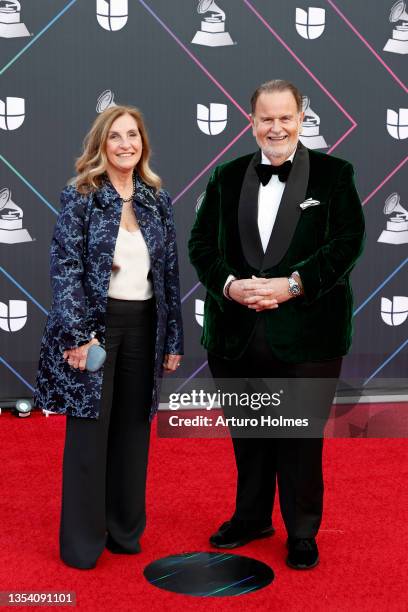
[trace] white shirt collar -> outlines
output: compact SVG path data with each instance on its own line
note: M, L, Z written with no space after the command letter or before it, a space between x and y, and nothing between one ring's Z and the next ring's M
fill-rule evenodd
M261 150L262 157L261 162L262 164L266 164L271 165L271 164L270 160L266 157L263 151ZM297 149L293 150L295 151L284 161L289 161L293 162L293 159L295 155Z

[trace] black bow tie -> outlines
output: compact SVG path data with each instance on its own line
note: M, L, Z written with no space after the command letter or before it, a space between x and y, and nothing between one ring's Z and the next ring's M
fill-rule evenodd
M292 166L292 162L288 160L283 163L282 165L276 166L261 163L256 165L255 169L259 178L261 182L264 186L268 184L273 174L277 174L281 182L286 182L290 172Z

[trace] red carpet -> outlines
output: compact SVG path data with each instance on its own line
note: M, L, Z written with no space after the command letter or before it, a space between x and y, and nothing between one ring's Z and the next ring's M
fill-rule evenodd
M61 477L61 459L65 421L63 417L45 417L37 413L24 420L4 414L0 416L1 443L0 456L0 591L76 591L77 608L94 612L105 611L253 610L306 611L407 611L408 536L407 449L406 440L334 439L326 441L325 452L326 491L324 520L318 540L322 563L314 570L305 573L291 570L285 566L285 533L278 511L273 518L278 532L273 538L252 543L238 550L270 564L276 573L275 581L264 590L238 597L202 599L167 593L148 584L142 576L143 567L154 559L174 553L211 550L206 537L232 513L234 492L234 463L230 440L157 439L154 431L149 469L148 504L148 525L142 541L143 552L136 556L121 556L104 552L95 570L88 571L69 569L58 558L58 531ZM28 611L38 607L19 607Z

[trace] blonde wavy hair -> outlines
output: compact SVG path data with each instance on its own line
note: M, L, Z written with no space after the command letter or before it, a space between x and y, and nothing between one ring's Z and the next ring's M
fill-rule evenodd
M162 182L159 176L151 170L149 163L151 150L147 133L142 114L139 109L131 106L119 105L108 108L98 115L84 140L82 154L75 162L76 175L72 180L78 191L85 194L98 189L102 185L107 167L106 144L110 128L115 120L124 114L128 114L134 118L137 124L142 139L142 152L141 157L136 167L139 175L143 181L154 188L156 192L160 189Z

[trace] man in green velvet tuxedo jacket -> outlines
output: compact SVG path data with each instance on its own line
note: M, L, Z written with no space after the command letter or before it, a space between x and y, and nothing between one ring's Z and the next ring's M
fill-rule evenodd
M189 245L190 259L207 291L202 344L208 351L210 369L215 378L253 377L338 378L343 357L350 348L352 332L352 295L349 274L362 250L364 235L364 221L360 202L353 180L353 168L347 161L305 148L299 141L303 117L301 96L296 87L286 81L275 80L261 85L251 98L253 132L260 150L218 166L212 174L193 228ZM321 522L323 489L322 468L322 439L267 439L233 438L238 474L236 511L209 540L215 546L232 549L253 539L273 534L271 515L277 475L282 513L288 533L288 566L298 569L313 567L319 562L315 538ZM331 406L325 405L322 410L327 416Z

